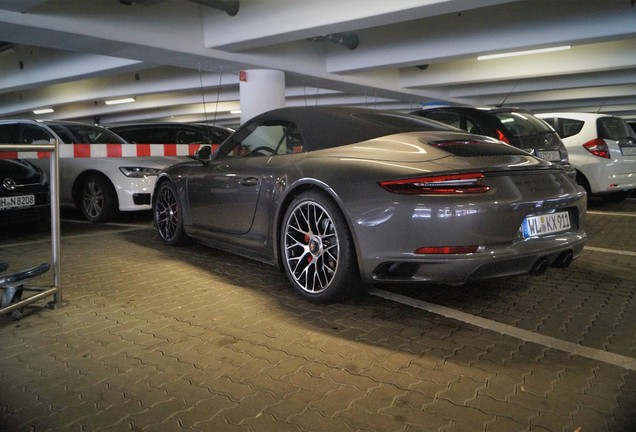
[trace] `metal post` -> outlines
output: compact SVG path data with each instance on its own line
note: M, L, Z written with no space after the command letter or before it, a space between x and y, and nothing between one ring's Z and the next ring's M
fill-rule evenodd
M59 141L51 139L51 143L55 145L55 149L50 156L50 179L51 201L51 226L52 248L52 261L54 284L57 289L54 295L54 300L48 303L48 307L55 308L66 305L63 299L62 281L61 274L61 259L60 236L60 203L59 188L60 184L59 177Z

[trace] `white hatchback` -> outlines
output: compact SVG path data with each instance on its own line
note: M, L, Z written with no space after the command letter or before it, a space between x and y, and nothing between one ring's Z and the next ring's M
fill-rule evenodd
M577 182L585 188L589 195L597 195L608 201L619 201L627 197L632 190L636 190L636 134L622 118L605 114L581 113L543 113L535 115L551 125L560 136L567 149L571 165L575 168Z
M157 175L161 169L179 162L191 160L189 157L200 145L130 144L114 133L100 126L75 122L20 120L0 120L0 142L18 144L36 144L49 143L52 139L60 142L59 154L60 158L60 205L73 206L81 210L86 219L93 222L105 222L112 218L117 211L151 210L151 196ZM27 152L17 152L3 157L28 159L47 172L49 168L49 153Z

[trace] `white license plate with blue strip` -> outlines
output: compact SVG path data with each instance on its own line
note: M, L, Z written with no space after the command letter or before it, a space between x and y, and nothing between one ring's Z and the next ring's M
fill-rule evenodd
M568 211L560 212L536 216L526 217L522 224L523 238L538 237L561 232L566 231L571 229L571 224Z

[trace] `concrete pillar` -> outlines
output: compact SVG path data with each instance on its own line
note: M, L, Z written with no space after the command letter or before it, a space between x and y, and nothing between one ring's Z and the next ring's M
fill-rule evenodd
M276 70L254 69L256 70L249 70L241 71L239 76L240 84L240 95L241 123L246 121L257 115L269 110L284 107L285 105L285 79L284 72Z

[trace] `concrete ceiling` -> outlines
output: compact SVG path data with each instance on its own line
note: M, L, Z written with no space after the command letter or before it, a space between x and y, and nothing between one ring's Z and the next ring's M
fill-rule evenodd
M537 112L559 110L605 112L636 119L636 0L239 0L0 0L0 117L50 118L95 121L108 125L137 121L209 121L232 126L239 122L239 115L230 112L239 108L239 70L274 69L286 71L286 105L356 105L406 111L433 104L500 105L522 106ZM479 61L479 55L562 46L572 46L564 51ZM354 50L336 42L342 34L357 37L358 45ZM106 106L105 100L134 96L135 103ZM37 117L33 109L52 107L56 112ZM238 14L226 10L239 3Z

